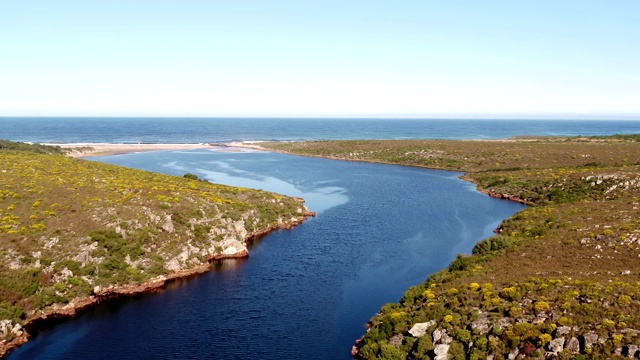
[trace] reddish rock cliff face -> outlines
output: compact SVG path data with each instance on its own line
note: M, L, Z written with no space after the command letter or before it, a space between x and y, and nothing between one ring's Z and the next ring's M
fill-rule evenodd
M104 287L96 286L91 296L74 300L64 306L54 305L28 316L23 326L12 335L16 336L10 341L0 340L0 358L5 357L11 350L20 346L28 341L30 334L28 329L35 329L40 324L53 319L68 318L74 317L77 313L105 300L125 296L129 296L160 291L172 280L185 278L204 273L211 269L211 263L188 269L183 269L164 275L159 276L141 284L129 284ZM245 238L245 242L257 240L278 229L290 229L300 224L308 218L317 216L314 212L307 211L300 216L289 221L249 234ZM228 254L217 254L209 258L209 261L218 261L223 259L247 257L250 253L245 249L236 253Z

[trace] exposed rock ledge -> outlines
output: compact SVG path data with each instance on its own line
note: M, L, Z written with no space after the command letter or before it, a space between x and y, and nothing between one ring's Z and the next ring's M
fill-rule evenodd
M507 194L497 193L491 190L483 190L479 190L479 191L493 198L502 199L508 200L531 206L533 203L529 201L523 199L518 196L514 195Z
M72 318L79 312L99 303L105 300L125 296L131 296L140 294L157 292L163 289L168 282L177 279L185 278L207 272L211 269L211 261L218 261L223 259L248 257L248 249L244 247L233 252L225 252L211 256L207 264L189 269L181 269L166 275L158 276L142 284L129 284L105 287L95 286L92 296L75 299L63 306L56 304L32 314L27 318L22 326L16 325L12 330L16 337L9 341L0 340L0 358L4 357L12 350L22 345L28 341L31 332L43 323L55 319ZM290 229L300 224L309 217L316 217L316 212L305 211L301 216L268 228L249 234L245 237L245 243L259 239L278 229Z

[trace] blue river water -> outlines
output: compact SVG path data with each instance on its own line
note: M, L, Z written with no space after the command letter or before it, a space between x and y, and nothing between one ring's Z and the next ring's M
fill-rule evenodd
M459 173L415 168L299 157L268 152L245 151L234 153L207 150L154 152L92 158L97 161L178 175L190 172L215 182L263 189L305 198L307 207L319 214L292 230L275 232L252 245L249 259L223 261L207 274L172 284L160 293L103 304L74 319L44 331L10 355L8 359L201 359L349 359L352 342L365 332L365 324L385 303L397 301L406 289L425 280L428 275L445 267L459 253L468 253L477 241L490 235L498 223L524 207L520 204L490 198L474 190L473 185L458 179Z

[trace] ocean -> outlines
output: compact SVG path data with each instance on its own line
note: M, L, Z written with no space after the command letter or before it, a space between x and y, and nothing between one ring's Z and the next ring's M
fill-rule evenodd
M82 117L62 118L34 118L0 117L0 139L46 143L199 143L245 141L287 141L353 139L500 139L523 135L560 136L626 134L640 133L640 121L620 120L498 120L476 119L332 119L276 118L86 118Z

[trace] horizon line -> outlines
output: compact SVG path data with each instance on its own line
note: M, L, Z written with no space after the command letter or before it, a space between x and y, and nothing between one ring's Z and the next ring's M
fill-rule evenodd
M308 115L241 115L237 114L233 115L177 115L173 114L162 115L144 114L128 115L124 114L116 115L4 115L0 114L0 118L119 118L188 118L231 119L405 119L409 120L413 119L418 120L625 120L640 121L640 114L629 113L619 114L585 114L551 113L525 114L521 113L507 114L462 114L435 114L415 115L381 114L375 115L371 114L343 115Z

